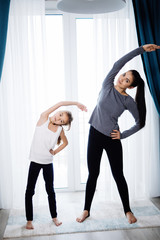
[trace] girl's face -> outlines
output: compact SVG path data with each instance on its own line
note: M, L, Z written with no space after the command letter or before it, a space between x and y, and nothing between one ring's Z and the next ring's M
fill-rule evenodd
M131 71L128 71L120 75L116 83L117 86L123 89L132 88L134 87L131 87L131 85L133 82L133 76Z
M51 117L52 123L56 124L57 125L66 125L68 122L68 116L66 112L62 111L58 111L56 114Z

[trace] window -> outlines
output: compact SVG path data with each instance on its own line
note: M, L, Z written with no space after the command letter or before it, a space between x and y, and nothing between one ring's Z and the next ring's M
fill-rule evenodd
M48 102L53 104L64 99L65 99L65 89L64 66L64 50L63 45L64 47L63 40L63 16L61 15L46 15L46 28L47 56L47 75L48 79L47 83ZM68 186L68 169L67 152L68 151L64 150L56 156L54 163L54 177L55 187L58 188L67 188Z
M60 153L56 158L54 162L55 174L55 187L71 191L84 189L88 174L87 163L87 147L89 126L88 122L92 112L96 104L97 98L105 75L111 68L113 64L122 54L122 42L126 42L125 51L126 53L129 42L130 44L131 35L127 17L112 17L112 15L102 18L93 18L93 16L68 14L58 15L54 14L52 15L46 15L47 31L47 46L50 56L48 63L48 67L52 69L50 74L54 80L52 83L54 89L54 85L56 82L56 90L58 85L59 86L56 92L55 101L65 99L75 100L84 103L88 108L88 113L83 113L75 108L71 108L75 119L72 125L71 131L65 133L69 139L69 146ZM101 175L99 181L106 179L105 169L106 163L106 154L104 159L102 156ZM122 26L124 27L122 35L122 27ZM123 125L126 126L125 120ZM60 91L61 95L57 95Z
M77 69L78 91L78 96L81 102L83 102L88 106L92 105L91 94L88 90L92 87L94 93L94 70L93 72L94 66L94 55L93 32L93 19L81 18L77 18L76 21L76 28L77 36L76 34L77 44ZM86 165L87 149L87 137L89 128L88 121L89 116L90 112L88 114L79 116L79 146L81 150L80 153L80 181L81 183L85 183L87 178L88 172Z
M93 71L95 64L94 56L93 19L91 18L78 18L71 16L54 14L52 15L46 15L46 25L47 47L48 56L47 57L47 67L49 83L48 82L48 87L50 102L57 101L65 99L70 100L68 99L79 101L83 103L87 106L92 106L93 99L89 90L92 86L92 94L96 95L95 74ZM70 190L80 190L84 189L88 174L87 163L87 146L89 125L88 123L91 112L90 108L88 113L84 113L72 107L71 110L74 114L74 122L72 125L71 131L65 133L69 139L69 146L56 156L54 163L55 188L58 188ZM54 91L54 87L56 84L56 91ZM72 32L72 34L68 33Z

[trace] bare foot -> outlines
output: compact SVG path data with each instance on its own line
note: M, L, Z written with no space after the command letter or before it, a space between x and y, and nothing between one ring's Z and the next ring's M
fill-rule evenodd
M32 221L28 221L26 225L26 229L32 230L33 228L34 230L33 224L32 226Z
M90 216L88 211L86 210L85 209L80 217L76 219L77 222L82 223L84 221L85 221L86 218Z
M53 221L56 226L59 226L63 223L61 222L56 218L53 218Z
M132 212L127 212L126 215L127 218L129 223L131 224L137 222L137 220L133 214Z

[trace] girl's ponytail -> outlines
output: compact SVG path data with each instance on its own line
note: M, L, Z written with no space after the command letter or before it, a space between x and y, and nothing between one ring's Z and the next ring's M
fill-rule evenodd
M144 82L139 73L135 70L131 70L132 73L134 78L133 82L131 86L136 87L137 85L137 90L135 98L136 104L137 102L137 107L139 112L140 124L140 128L143 128L145 126L146 116L146 110L145 95L144 86Z
M57 145L60 145L61 141L61 137L59 136L57 141Z

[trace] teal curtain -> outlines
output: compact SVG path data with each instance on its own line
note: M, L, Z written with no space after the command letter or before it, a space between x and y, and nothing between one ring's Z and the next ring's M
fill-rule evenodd
M160 0L132 0L133 4L134 11L137 31L139 45L145 45L143 44L153 43L159 45L160 45ZM160 116L160 50L158 50L150 53L146 53L142 55L142 58L144 69L148 83L150 91L156 106L157 110Z
M9 10L10 4L10 0L0 0L0 81L1 79L1 78L3 66L5 51L7 35L8 21Z

